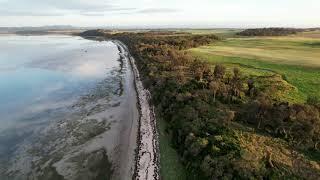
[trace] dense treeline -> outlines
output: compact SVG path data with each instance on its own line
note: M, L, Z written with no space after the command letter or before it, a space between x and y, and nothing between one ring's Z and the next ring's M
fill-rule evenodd
M103 36L106 34L104 33L111 32L113 31L99 29L97 30L89 30L81 33L78 35L85 37L94 37Z
M255 100L246 105L246 111L242 117L242 121L255 125L257 129L262 129L267 132L275 136L283 138L288 141L294 143L298 146L302 145L304 149L305 148L312 148L318 151L320 150L320 126L319 111L319 107L311 105L296 104L290 105L287 103L272 103L267 97L262 94Z
M309 104L289 105L288 103L274 102L255 86L255 82L251 79L245 79L238 68L234 68L232 74L227 74L224 65L217 65L213 68L207 63L191 56L183 50L215 42L219 38L213 35L193 35L165 36L150 32L148 33L139 33L103 34L107 38L117 39L127 44L137 63L145 86L152 92L152 100L159 118L163 119L168 123L167 131L170 135L172 143L179 153L184 164L192 175L187 176L191 179L250 179L295 178L300 177L305 178L320 177L319 171L309 168L307 174L299 173L279 163L275 168L271 153L267 152L266 158L257 162L243 162L244 150L240 145L241 139L234 125L238 123L255 128L258 132L262 132L274 137L278 137L302 149L311 149L319 154L320 120L319 114L320 108L318 99L311 99ZM306 167L298 167L302 170Z
M258 28L256 29L247 29L241 32L237 33L237 35L244 36L283 36L287 35L296 34L296 33L304 31L303 29L287 28Z

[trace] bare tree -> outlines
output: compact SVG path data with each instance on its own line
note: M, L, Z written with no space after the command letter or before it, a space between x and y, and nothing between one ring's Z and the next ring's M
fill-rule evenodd
M214 103L215 101L217 92L219 89L219 87L220 83L216 81L212 81L209 85L209 89L213 92L214 98Z

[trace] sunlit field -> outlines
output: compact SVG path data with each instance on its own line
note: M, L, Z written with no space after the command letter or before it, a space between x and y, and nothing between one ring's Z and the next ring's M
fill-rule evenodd
M267 72L271 78L267 78L267 81L263 81L264 83L268 82L272 85L276 86L271 90L280 92L273 98L286 100L290 102L304 102L308 96L316 96L320 97L319 89L320 85L320 39L308 37L304 37L307 35L315 36L316 33L306 32L294 36L278 37L265 37L243 38L230 38L216 43L209 46L204 46L189 50L196 56L198 56L213 63L222 63L229 67L237 65L237 66L241 67L244 75L255 77L264 77ZM277 80L273 79L277 76ZM258 82L260 78L256 78ZM262 85L267 87L266 84Z

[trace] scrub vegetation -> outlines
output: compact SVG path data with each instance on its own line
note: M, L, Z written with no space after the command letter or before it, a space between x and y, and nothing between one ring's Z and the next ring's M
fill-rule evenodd
M310 97L317 96L315 97L320 98L319 88L320 86L320 46L318 46L320 39L303 38L294 36L295 37L273 37L263 38L259 37L253 38L232 38L221 41L208 46L204 46L197 48L191 50L192 54L200 58L207 60L213 64L220 63L224 64L228 67L237 66L243 71L245 75L259 80L259 84L263 86L267 85L270 88L274 88L269 95L278 100L285 100L289 102L305 102ZM277 81L281 83L274 83L274 77L277 77ZM267 74L270 78L266 78ZM273 87L272 85L277 86L279 87ZM278 93L273 92L278 91Z
M303 32L304 31L303 29L287 28L260 28L258 29L247 29L238 33L237 34L241 36L283 36L293 34L295 34L299 32Z
M316 70L311 67L302 67L289 64L280 65L267 61L252 61L246 57L226 56L200 50L213 47L215 44L224 43L220 38L214 35L198 35L188 34L176 36L175 33L160 33L156 32L111 34L103 31L103 37L110 39L116 39L125 43L136 60L145 87L151 91L153 104L156 110L156 114L160 127L161 173L163 179L306 179L320 179L320 173L320 143L320 102L317 94L310 94L309 98L305 98L308 94L291 84L290 76L281 73L290 66L289 71L296 71L303 75L305 70L310 71L313 76L317 77ZM286 90L296 96L288 103ZM235 58L236 62L231 59L225 61L224 57ZM246 60L247 64L243 64L241 60ZM171 169L177 169L176 174ZM199 49L187 50L199 47ZM299 82L303 84L303 79ZM308 79L307 74L304 78Z

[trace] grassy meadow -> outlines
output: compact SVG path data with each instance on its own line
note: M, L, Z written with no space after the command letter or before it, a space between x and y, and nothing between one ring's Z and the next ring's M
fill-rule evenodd
M167 124L163 119L159 118L158 119L158 127L160 143L160 156L161 170L160 168L161 174L161 179L170 180L185 180L186 178L186 172L185 168L180 161L179 155L178 154L175 149L171 146L169 134L166 132L166 128Z
M190 50L194 55L209 61L213 64L220 63L225 64L231 70L232 67L236 66L240 67L244 76L249 76L256 80L257 86L261 86L263 88L270 88L269 91L275 92L273 96L274 99L285 100L289 102L304 102L308 96L316 96L320 98L320 38L314 38L316 37L315 33L308 32L292 36L280 37L264 37L242 38L229 38L211 45L197 48Z

